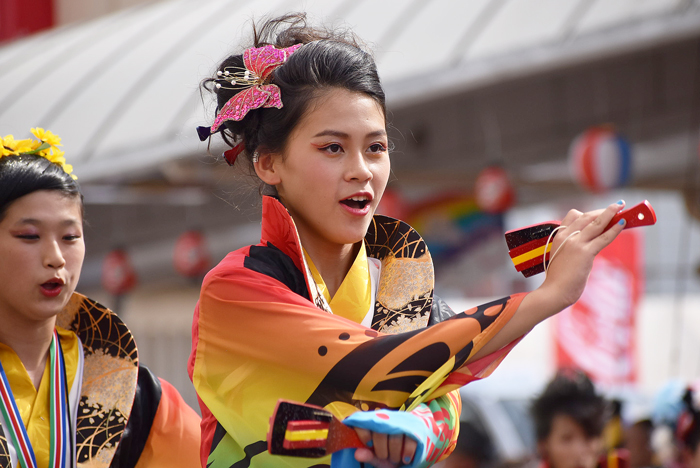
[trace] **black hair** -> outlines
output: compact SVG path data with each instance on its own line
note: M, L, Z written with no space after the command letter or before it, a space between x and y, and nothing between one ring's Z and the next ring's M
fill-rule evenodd
M691 452L695 452L700 444L700 411L697 410L694 403L693 392L692 388L688 388L684 394L683 398L684 410L687 421L686 422L686 427L681 431L677 430L677 433L682 442Z
M700 444L700 424L696 421L694 426L685 438L684 443L688 448L691 452L695 452Z
M460 421L460 427L455 450L475 459L477 465L487 465L496 460L497 456L493 443L483 426L475 421Z
M361 47L358 39L348 31L334 31L308 27L305 14L297 13L265 21L259 29L253 26L253 47L272 45L278 48L286 48L298 44L306 44L291 55L286 62L273 71L271 83L280 87L283 108L263 108L252 110L240 121L225 121L222 135L225 142L232 147L242 140L246 157L252 170L252 155L256 150L278 153L283 151L291 133L310 106L326 89L335 88L366 94L377 102L386 117L385 95L381 85L373 57ZM217 112L236 94L245 88L233 87L216 77L202 81L202 89L216 94ZM228 56L216 69L222 72L229 67L244 68L242 53ZM217 89L216 83L225 84Z
M79 200L82 213L83 205L83 198L78 183L58 165L41 156L30 154L20 154L0 157L0 220L3 219L10 205L19 198L39 190L55 190L68 197L73 197Z
M558 415L565 415L570 417L580 425L588 437L596 437L602 434L605 418L606 402L604 398L596 393L594 386L586 374L580 371L570 371L559 372L547 386L544 391L532 404L531 411L534 421L537 439L539 441L546 439L550 434L554 418Z

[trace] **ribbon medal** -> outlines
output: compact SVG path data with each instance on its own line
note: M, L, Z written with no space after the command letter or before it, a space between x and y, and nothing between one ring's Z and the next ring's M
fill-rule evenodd
M71 452L71 440L65 362L57 333L55 329L49 350L50 357L50 468L69 468L72 464L69 457ZM9 384L5 371L0 362L0 410L6 422L6 430L9 442L15 447L20 468L37 468L36 458Z

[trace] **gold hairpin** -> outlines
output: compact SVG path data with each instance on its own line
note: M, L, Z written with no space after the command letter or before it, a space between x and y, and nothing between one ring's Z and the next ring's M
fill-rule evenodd
M248 87L263 84L261 78L252 71L241 67L227 67L222 71L217 71L217 79L216 88L219 89L225 86L220 82L223 81L231 85L229 89L233 89L235 87Z

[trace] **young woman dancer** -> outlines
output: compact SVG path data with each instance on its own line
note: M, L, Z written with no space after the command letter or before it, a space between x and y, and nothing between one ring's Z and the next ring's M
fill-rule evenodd
M264 194L261 243L232 252L205 277L195 314L189 371L200 400L203 413L201 465L213 468L238 466L327 466L329 459L315 460L273 456L266 452L266 435L270 417L279 398L325 407L356 429L367 448L340 451L333 455L332 466L349 466L360 461L375 466L430 466L453 449L457 433L460 404L457 389L470 381L488 375L514 345L534 325L574 303L582 293L595 255L615 238L623 226L602 232L622 203L592 213L569 212L552 248L556 251L567 238L542 287L528 294L516 294L453 316L446 304L433 296L433 272L430 254L420 236L405 223L374 214L387 184L390 168L384 95L372 56L360 48L351 36L308 28L301 14L266 22L254 35L253 46L225 59L212 79L205 80L204 87L216 94L217 110L212 126L197 128L202 140L217 132L231 148L223 154L229 163L245 163L261 181Z
M0 468L70 468L78 465L94 467L192 467L198 463L199 417L187 406L174 388L139 365L134 338L124 324L109 310L74 291L80 275L84 255L82 194L59 148L60 138L41 129L31 129L37 139L15 140L10 134L0 141Z

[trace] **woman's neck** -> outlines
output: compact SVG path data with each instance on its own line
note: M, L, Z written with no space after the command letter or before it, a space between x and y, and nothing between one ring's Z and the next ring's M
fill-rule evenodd
M38 389L43 375L56 321L55 316L38 324L35 322L27 323L14 317L6 317L1 313L3 325L0 329L0 342L8 346L17 354L34 385Z
M335 295L354 262L362 242L353 244L330 246L321 246L311 242L305 245L302 239L302 244L322 277L331 298Z

